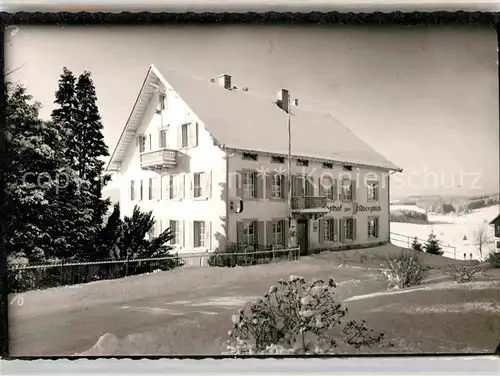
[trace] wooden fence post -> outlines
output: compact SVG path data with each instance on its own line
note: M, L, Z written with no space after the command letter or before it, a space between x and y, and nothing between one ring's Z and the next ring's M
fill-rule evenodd
M64 266L64 260L61 260L60 275L60 285L63 286L63 282L64 280L63 276L64 274L63 270Z

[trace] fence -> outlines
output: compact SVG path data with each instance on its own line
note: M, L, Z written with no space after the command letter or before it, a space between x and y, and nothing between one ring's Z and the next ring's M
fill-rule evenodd
M390 232L390 238L391 242L397 245L406 247L406 248L410 249L415 237L413 237L401 234ZM441 247L443 252L443 256L446 257L456 259L456 246L445 245L439 242L440 247ZM418 241L423 244L428 240L424 239L417 238Z
M8 292L12 293L24 291L84 283L101 280L122 278L128 276L168 270L180 267L193 267L224 266L228 267L239 266L249 266L259 264L270 263L285 259L292 260L299 259L299 248L289 248L285 249L247 250L240 252L216 253L212 252L196 253L187 253L177 254L165 257L136 259L107 260L94 262L64 262L41 264L12 264L8 266Z

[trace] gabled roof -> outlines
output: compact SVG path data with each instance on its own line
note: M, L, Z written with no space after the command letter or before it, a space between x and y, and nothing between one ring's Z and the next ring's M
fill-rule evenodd
M147 77L156 76L175 91L205 125L207 129L218 142L227 148L288 155L288 115L271 100L267 101L254 96L250 93L239 90L227 90L218 84L183 75L171 70L159 68L153 65L149 69ZM339 162L371 166L400 171L402 170L355 135L345 126L329 115L294 107L292 111L291 130L292 155ZM109 162L116 162L115 152ZM143 86L140 95L145 91ZM131 126L128 121L126 128Z
M500 214L499 214L488 224L493 224L498 220L500 219Z

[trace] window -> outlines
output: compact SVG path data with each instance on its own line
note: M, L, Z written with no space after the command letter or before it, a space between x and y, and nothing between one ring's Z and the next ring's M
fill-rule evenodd
M271 156L271 163L275 163L284 164L284 157L282 156Z
M297 162L297 166L307 167L309 165L309 161L304 159L298 159Z
M368 183L368 187L367 200L370 201L377 201L378 199L378 182L370 182Z
M148 198L149 200L153 200L154 196L153 198L153 179L151 178L149 178L148 183Z
M250 160L257 161L258 157L259 156L255 153L243 153L242 158L244 160Z
M170 229L172 236L172 238L170 242L172 245L179 244L180 237L179 234L179 221L174 220L170 220Z
M145 152L146 141L146 137L144 136L139 136L139 152L141 153Z
M335 222L334 218L330 218L332 219L325 219L324 222L324 241L327 242L334 242L335 240Z
M256 240L256 232L257 222L255 221L249 221L244 223L243 230L243 244L250 245L251 245L255 244Z
M271 185L272 193L271 197L274 198L283 198L283 181L284 175L274 174L272 175L271 176Z
M327 176L323 178L323 192L324 196L331 200L335 200L334 191L334 181L332 177Z
M343 170L346 171L352 171L352 166L348 165L343 165Z
M194 236L193 243L194 247L204 247L205 245L205 222L203 221L194 221L193 225L194 231Z
M142 202L143 198L143 180L141 180L140 183L140 193L139 200L141 200Z
M342 190L342 200L347 201L353 200L352 199L352 181L349 179L343 179L341 188Z
M344 226L343 225L344 236L344 240L353 240L354 236L354 222L353 218L344 218L343 222Z
M159 135L159 147L162 148L166 148L167 146L167 131L165 128L164 130L160 130Z
M242 175L242 189L243 197L250 198L256 197L255 196L255 191L256 193L255 184L255 173L253 172L243 172Z
M332 169L333 167L333 163L325 162L323 164L323 168L328 169Z
M203 188L206 177L205 178L205 173L195 173L193 179L193 197L200 197L204 196L205 193Z
M133 179L130 183L130 200L133 201L135 200L135 188L134 183L135 183Z
M182 125L181 134L181 147L184 148L188 147L189 146L188 143L189 139L188 136L189 124L184 124Z
M368 217L368 237L371 238L378 238L379 236L379 227L378 222L379 224L379 218L377 217Z
M159 98L159 101L157 111L159 113L164 110L165 110L166 106L166 94L164 93L159 93L158 100Z
M273 237L273 243L271 243L275 246L283 246L284 244L284 222L283 220L279 220L277 221L273 221L272 227Z

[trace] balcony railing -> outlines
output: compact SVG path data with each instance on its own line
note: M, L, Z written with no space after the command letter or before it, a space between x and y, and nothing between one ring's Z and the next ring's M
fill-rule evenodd
M298 197L292 197L291 204L292 210L316 209L322 209L326 207L327 203L327 198L324 196L302 196Z
M177 151L170 149L162 148L157 150L146 152L140 153L140 164L141 168L146 169L159 169L173 167L177 166Z

